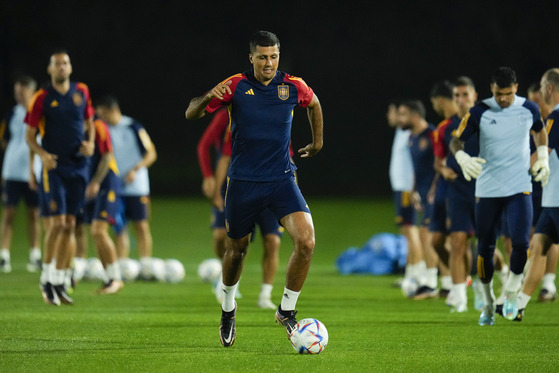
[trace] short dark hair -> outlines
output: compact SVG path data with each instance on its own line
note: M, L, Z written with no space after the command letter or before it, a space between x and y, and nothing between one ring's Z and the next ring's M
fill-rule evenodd
M94 106L97 107L99 106L110 109L115 108L119 108L119 103L116 97L117 96L111 95L113 94L110 94L102 96L94 101Z
M15 84L19 84L25 87L29 88L35 91L37 87L37 83L35 79L28 75L21 75L15 79Z
M432 88L430 93L430 97L432 98L441 97L451 99L453 98L452 93L453 85L447 80L441 80L443 81L436 82Z
M456 78L454 82L454 86L468 86L472 88L475 92L475 85L472 79L466 76L461 76L457 78Z
M517 78L515 71L511 68L507 67L500 67L496 69L491 77L490 84L495 84L499 87L503 88L508 87L518 83Z
M280 48L280 42L278 38L274 33L267 31L259 31L251 36L249 43L250 53L252 53L256 50L256 46L269 47L277 45L278 49Z
M545 80L553 85L557 89L559 89L559 69L555 68L554 68L547 70L544 75L545 76Z
M530 93L535 93L539 91L540 91L541 86L539 82L535 82L529 85L527 92Z
M425 106L423 104L420 100L414 99L408 99L408 100L401 101L400 106L404 106L408 108L411 112L413 112L417 114L423 119L425 118L426 112Z

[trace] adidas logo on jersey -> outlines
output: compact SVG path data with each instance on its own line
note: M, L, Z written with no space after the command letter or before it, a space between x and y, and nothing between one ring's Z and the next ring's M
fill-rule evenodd
M496 125L497 123L498 122L494 119L492 119L489 124L492 125Z
M254 95L253 89L249 89L249 90L245 92L245 94L250 95Z

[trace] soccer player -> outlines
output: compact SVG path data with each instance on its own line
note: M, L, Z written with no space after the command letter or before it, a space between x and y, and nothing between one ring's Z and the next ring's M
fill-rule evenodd
M434 168L437 172L433 205L433 214L429 226L432 239L432 245L439 258L439 268L441 276L441 289L438 296L448 298L452 285L452 280L449 268L449 258L450 254L447 245L447 238L448 234L447 223L447 214L446 199L448 183L441 173L436 152L438 145L442 140L442 136L446 127L451 122L456 120L457 107L453 99L452 92L453 86L449 81L445 80L436 83L433 87L430 94L430 101L435 112L445 119L438 124L436 129L433 133Z
M121 202L123 203L123 210L124 218L132 220L136 231L139 256L141 267L141 273L145 276L151 272L150 268L152 253L152 237L148 219L150 187L148 169L157 159L156 149L147 132L140 123L128 116L122 114L117 98L109 95L102 98L95 104L96 112L103 121L108 124L115 157L117 165L123 185ZM125 223L121 223L123 229L117 229L117 236L116 241L118 254L121 259L129 256L129 241Z
M226 174L230 163L231 149L231 134L228 128L229 120L229 115L226 108L222 108L215 113L213 118L203 135L198 145L198 156L200 165L204 178L202 189L204 193L212 202L212 219L211 226L213 230L214 246L217 256L222 259L225 252L225 240L226 234L223 201L225 194L225 184ZM281 228L277 219L270 210L266 209L257 217L257 223L260 228L263 240L264 252L262 261L263 275L262 286L257 305L261 308L268 309L276 309L277 307L271 300L271 293L273 289L273 284L279 263L279 250L283 228ZM210 149L213 143L221 151L215 177L210 163ZM222 291L215 291L216 299L221 305L223 296ZM214 291L222 287L221 281L217 281ZM239 293L237 289L237 298Z
M404 281L413 281L418 284L424 276L425 268L425 262L423 258L422 246L419 234L419 230L416 224L417 214L412 203L411 197L414 183L414 173L412 160L408 145L411 129L402 129L399 124L398 111L398 104L392 103L388 106L387 115L387 119L389 126L395 128L395 133L392 146L389 170L389 174L391 185L393 191L396 222L400 229L400 233L407 239L408 247L408 251L407 260L404 277Z
M107 280L99 290L99 294L113 294L119 292L124 286L121 276L115 244L109 234L109 224L115 224L115 217L118 212L118 196L120 192L121 182L118 177L118 168L114 158L110 134L106 124L100 118L94 121L96 132L96 142L95 151L92 157L90 167L90 181L85 191L86 203L83 223L91 226L91 232L97 252L105 270Z
M15 81L14 88L15 105L0 125L0 144L5 151L2 167L2 198L3 208L0 226L0 272L11 272L10 250L14 223L20 198L23 198L27 207L27 225L30 248L27 270L32 273L41 269L41 252L39 247L40 233L38 201L37 192L31 189L29 185L30 172L29 149L25 139L25 133L26 127L24 121L27 112L27 108L36 90L37 85L35 80L28 76L22 76Z
M514 319L518 312L518 293L521 286L522 274L526 261L532 215L530 164L529 135L532 130L537 150L538 159L531 168L536 181L541 181L544 186L549 176L547 137L537 105L516 94L518 87L516 73L508 67L500 67L492 74L490 86L493 96L474 106L463 119L451 143L451 149L467 180L476 177L476 224L478 240L478 255L477 262L478 274L483 284L484 298L484 308L477 323L482 326L494 324L495 312L495 302L492 285L492 280L494 269L493 256L495 248L498 221L504 211L510 231L513 250L510 261L510 274L504 286L505 298L502 312L507 319ZM478 136L480 143L479 157L472 157L463 150L463 142L473 136Z
M559 122L559 68L554 68L546 71L541 80L541 92L546 103L554 109L547 119L547 129L549 138L550 158L549 162L551 170L548 185L543 189L542 198L542 211L530 244L530 265L521 291L518 297L518 315L514 320L521 321L524 315L524 311L533 293L542 279L546 268L546 256L549 249L559 243L559 158L557 153L559 148L559 129L555 121Z
M51 83L48 87L37 92L30 103L26 120L27 124L26 140L30 148L40 156L43 166L42 183L45 201L49 208L50 229L46 231L44 263L40 281L44 300L52 305L73 304L73 300L68 295L63 283L75 250L75 235L76 215L83 204L88 174L87 160L94 152L95 129L93 123L93 113L88 87L82 83L70 81L72 66L68 52L58 50L51 55L47 71L51 77ZM40 146L36 137L38 130L41 130L42 141ZM57 259L55 268L51 265L54 255Z
M223 261L223 290L224 294L220 327L220 341L226 348L234 343L236 332L235 320L236 308L234 297L250 237L258 214L266 208L270 209L290 235L295 246L287 266L285 287L281 303L276 312L276 320L285 327L288 335L297 327L295 306L309 269L315 242L314 228L310 211L294 179L295 165L290 161L289 148L293 110L297 104L307 109L313 141L299 151L302 157L312 157L321 150L323 143L322 131L323 127L322 112L318 98L310 87L301 79L279 71L280 43L276 35L266 31L259 31L251 37L249 58L252 68L248 71L231 77L218 84L203 96L192 99L185 113L187 119L197 119L205 116L205 111L213 112L222 106L228 106L231 116L232 156L229 169L225 209L227 235L226 250Z
M434 158L432 144L432 134L434 127L425 120L425 108L419 100L408 100L401 103L398 108L399 120L402 128L411 130L409 141L409 147L414 168L414 202L416 209L422 212L422 221L419 229L426 269L424 278L420 282L419 287L413 298L419 300L437 296L438 257L432 246L430 233L428 228L432 215L433 202L428 199L429 191L433 188L435 179Z

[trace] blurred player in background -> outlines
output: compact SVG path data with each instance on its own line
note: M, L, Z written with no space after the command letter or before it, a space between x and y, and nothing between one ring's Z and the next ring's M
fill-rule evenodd
M437 296L438 257L432 246L431 236L428 227L431 220L433 204L428 197L429 191L433 188L435 176L432 135L434 127L425 120L425 108L419 100L408 100L400 103L398 110L400 125L403 129L410 129L409 147L414 169L414 202L416 209L422 213L422 218L419 230L426 267L424 278L421 280L414 298L419 300Z
M119 258L128 258L130 244L125 222L128 218L133 222L136 232L139 258L141 266L141 274L145 277L149 276L153 246L152 237L149 222L150 189L148 169L157 159L156 149L147 132L141 124L132 118L122 114L118 101L115 96L105 96L96 102L96 112L102 120L108 124L115 158L123 185L121 203L122 201L121 211L124 222L120 224L121 228L117 230L116 246Z
M550 161L550 175L548 185L543 188L542 201L542 211L530 244L530 265L521 291L518 297L518 306L519 312L516 321L521 321L524 315L524 311L533 293L539 284L546 271L546 263L549 259L547 255L549 250L559 242L559 159L558 155L559 143L559 68L553 68L545 72L541 80L541 92L546 103L554 109L547 119L547 129L549 136ZM555 291L554 272L552 278L548 280L550 283L544 285ZM544 276L550 276L546 272Z
M231 135L228 128L229 122L229 112L224 108L216 112L198 145L198 153L199 161L204 177L202 188L203 192L212 202L212 224L214 243L214 247L219 258L222 259L225 252L225 243L226 233L223 203L226 185L225 180L231 157ZM271 293L273 289L273 284L279 263L279 250L283 229L272 212L267 209L258 216L257 223L260 228L263 240L264 252L262 261L263 275L262 286L257 305L261 308L272 309L278 308L271 300ZM220 153L215 177L211 170L210 159L210 149L212 144L216 144ZM215 289L221 289L222 283L220 278L214 289L218 303L222 302L223 295L221 291L215 291ZM253 233L251 240L255 237ZM237 299L239 293L237 288Z
M0 144L5 152L2 167L2 216L0 224L0 272L9 273L11 269L10 251L15 217L20 199L23 198L27 207L27 226L30 249L27 270L31 272L35 272L41 269L40 232L38 201L37 191L31 189L29 185L30 172L30 151L25 139L26 126L24 122L27 111L27 107L32 99L37 87L36 81L28 76L22 76L15 81L14 88L14 96L16 104L0 124Z
M68 295L64 286L64 280L75 251L75 234L76 216L83 204L88 174L87 160L93 153L94 149L95 129L93 123L93 113L88 87L84 84L69 81L72 69L69 55L64 51L57 51L51 55L47 71L51 77L51 85L38 91L30 104L26 120L28 124L26 135L26 140L30 148L40 156L43 166L42 182L45 200L49 208L51 227L46 233L44 263L40 281L44 300L52 305L72 304L73 300ZM43 138L40 146L37 140L36 135L39 129ZM54 255L57 259L55 268L51 265Z
M321 150L323 143L322 130L323 124L321 107L318 98L302 79L278 71L280 47L279 39L272 32L260 31L251 37L249 59L252 65L251 70L233 76L218 84L208 94L192 99L185 114L188 119L197 119L224 106L228 106L231 116L232 152L225 203L226 226L228 236L223 263L223 289L224 295L220 328L220 341L226 348L234 343L236 332L236 305L234 297L251 235L258 214L269 207L293 239L294 249L287 266L286 282L281 303L276 313L276 320L285 327L289 336L296 327L295 306L309 269L315 242L314 229L310 211L295 181L294 175L295 167L289 159L289 148L293 111L297 104L307 109L313 139L312 143L298 151L304 157L311 157Z
M478 274L483 284L484 298L484 308L478 321L478 325L493 325L496 309L492 283L494 268L493 258L497 236L497 224L504 211L510 231L513 250L511 255L509 276L504 286L505 298L502 312L507 319L514 319L518 313L518 295L521 285L523 268L526 262L532 214L530 163L529 137L530 131L534 131L534 141L538 149L538 159L532 168L532 172L537 175L535 179L545 185L549 176L547 136L537 105L516 94L518 87L516 73L508 67L500 67L492 74L490 86L493 96L474 106L462 121L451 144L451 148L463 172L466 179L477 178L476 185L476 224L478 239ZM479 158L471 156L463 151L463 142L474 136L479 136L480 144Z
M442 141L444 134L444 130L450 122L457 121L457 108L452 95L453 86L449 81L446 80L435 83L430 94L430 99L434 111L440 116L444 118L438 125L435 131L433 132L434 168L437 173L433 202L433 212L429 227L432 238L432 245L438 255L439 261L439 267L441 278L441 288L439 292L439 297L448 297L452 286L452 278L450 273L449 264L450 249L447 244L448 229L447 226L447 209L446 202L448 183L439 166L436 150Z
M419 234L419 230L416 224L417 214L412 202L412 194L414 183L414 175L413 164L408 144L411 131L410 129L402 129L399 124L398 111L398 104L392 103L388 106L387 115L387 119L389 126L395 129L395 133L392 146L389 170L390 181L393 192L393 196L395 211L395 220L400 229L400 233L405 236L408 244L408 249L407 260L403 282L412 281L418 284L424 276L425 268L425 262L423 258L422 246Z

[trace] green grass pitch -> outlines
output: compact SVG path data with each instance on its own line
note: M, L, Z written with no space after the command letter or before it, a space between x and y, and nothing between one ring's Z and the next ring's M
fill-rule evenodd
M152 209L152 227L155 257L176 258L185 264L186 280L179 284L140 282L128 283L119 295L101 296L93 294L99 283L79 283L74 295L75 305L55 307L43 304L38 286L38 275L26 273L27 246L23 228L22 209L19 215L12 250L12 274L0 274L0 372L272 372L359 372L382 371L418 372L513 372L517 371L550 372L559 371L559 319L556 304L530 304L523 322L515 323L498 318L494 327L477 327L478 312L473 309L473 294L469 288L470 311L464 314L450 314L443 300L414 301L403 298L399 290L390 286L397 276L342 276L336 273L334 259L349 246L360 246L374 233L395 231L391 201L358 199L350 200L308 198L316 228L317 243L310 272L298 302L298 318L314 317L325 323L331 339L323 353L313 356L296 354L286 337L284 329L274 322L274 311L259 309L256 304L261 278L260 260L262 250L259 236L250 248L240 286L243 298L238 301L237 339L233 347L225 349L219 343L218 330L220 310L209 285L201 282L196 275L197 266L202 260L213 256L210 239L208 202L198 199L154 199ZM286 262L291 249L290 239L285 235L281 250L281 262L273 293L273 300L278 303L283 288Z

